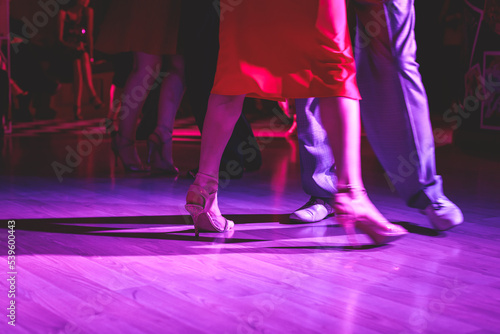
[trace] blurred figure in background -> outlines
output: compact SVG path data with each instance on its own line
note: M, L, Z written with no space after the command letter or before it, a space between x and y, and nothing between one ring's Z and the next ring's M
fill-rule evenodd
M73 111L75 120L81 119L81 105L83 82L89 90L91 96L90 101L97 110L104 105L97 95L92 80L92 75L91 62L93 62L93 19L94 13L92 8L88 7L89 0L73 0L68 3L65 10L60 10L58 20L58 39L61 55L72 60L73 64L74 104Z
M52 50L36 40L24 38L22 32L24 23L20 20L12 17L10 18L11 42L11 78L15 83L19 89L14 89L16 99L14 101L12 116L14 121L31 121L33 117L30 112L30 105L35 111L35 119L53 119L56 115L56 111L51 108L51 98L57 91L59 87L59 83L49 72L49 65L52 60L53 54Z
M118 54L124 52L133 52L134 58L134 65L123 91L119 116L119 130L113 138L113 150L121 160L126 170L133 172L146 172L150 169L143 164L137 152L135 144L137 122L144 103L151 89L161 84L161 88L157 126L148 139L149 156L148 160L153 169L169 174L177 174L178 170L174 165L172 155L173 127L176 114L184 92L184 65L182 57L178 53L177 44L181 0L150 0L146 5L143 1L135 0L113 0L110 5L96 44L97 49L108 54Z

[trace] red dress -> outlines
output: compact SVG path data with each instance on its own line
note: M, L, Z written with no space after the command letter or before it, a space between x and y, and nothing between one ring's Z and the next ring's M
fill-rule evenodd
M355 76L356 72L346 17L345 0L252 0L242 1L232 7L221 6L220 47L217 70L212 93L223 95L242 95L277 100L292 98L343 96L355 99L360 99Z

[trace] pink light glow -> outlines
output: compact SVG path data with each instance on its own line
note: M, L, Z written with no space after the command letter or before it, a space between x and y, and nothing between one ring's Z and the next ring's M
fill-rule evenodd
M83 33L81 34L85 34L86 32L86 30L82 28L81 32Z

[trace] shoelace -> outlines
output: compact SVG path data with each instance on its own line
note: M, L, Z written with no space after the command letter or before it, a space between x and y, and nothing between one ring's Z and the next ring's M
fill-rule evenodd
M314 197L311 197L304 205L297 210L298 212L298 210L302 210L307 208L315 204L315 203L318 198Z
M439 199L436 202L431 204L435 211L436 210L440 210L446 207L446 206L445 202Z

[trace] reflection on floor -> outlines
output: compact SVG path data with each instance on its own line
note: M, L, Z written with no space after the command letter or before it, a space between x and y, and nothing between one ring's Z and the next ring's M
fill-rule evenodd
M2 154L0 181L0 238L7 240L7 220L15 219L16 261L16 331L2 320L0 332L13 333L382 333L494 333L500 331L500 269L497 261L500 256L500 163L487 158L468 156L449 145L437 149L438 172L443 176L446 194L463 209L467 223L449 232L439 234L431 229L425 217L405 206L392 189L365 139L363 143L363 169L366 186L373 201L390 220L406 227L412 234L390 245L372 248L364 236L359 236L367 244L360 249L346 248L346 237L333 218L314 224L288 225L288 215L308 199L301 189L296 138L285 138L281 131L267 132L268 119L256 123L263 151L264 165L260 171L245 174L241 180L222 181L220 196L221 210L237 223L235 231L222 234L203 233L196 240L190 219L184 209L184 197L191 180L184 174L197 165L200 145L196 128L188 121L178 121L173 159L183 173L178 177L126 174L110 153L110 141L99 126L99 119L72 123L50 122L18 125L13 134L6 136ZM7 307L8 282L1 279L2 307ZM7 247L2 247L2 262L7 273ZM138 146L144 159L146 151L142 141Z

